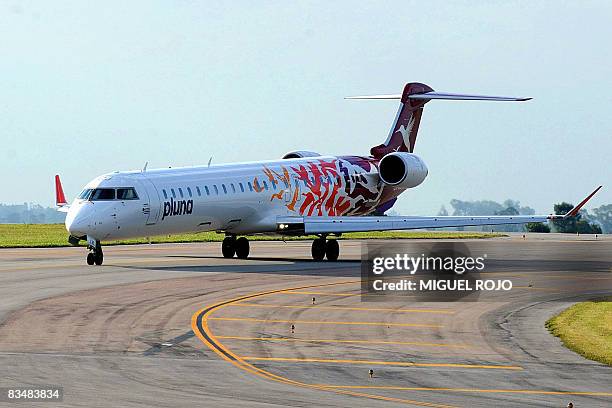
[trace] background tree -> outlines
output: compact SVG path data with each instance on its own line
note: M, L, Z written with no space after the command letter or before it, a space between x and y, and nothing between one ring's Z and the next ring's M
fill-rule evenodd
M508 225L503 225L491 226L492 230L504 232L519 232L523 231L523 225L519 224L510 224ZM509 216L520 215L519 211L514 207L510 206L494 214L496 215ZM511 200L506 200L505 204L507 203L518 204L518 202L512 203Z
M565 233L602 234L602 229L598 224L589 222L589 216L587 210L582 210L574 217L566 219L552 220L553 225L556 232ZM569 203L563 202L554 205L554 212L558 215L566 215L573 207L573 205Z
M604 233L612 233L612 204L606 204L592 210L594 214L593 219L600 226Z
M525 227L528 232L543 233L550 233L550 228L548 224L547 224L539 222L535 223L527 223Z
M576 232L576 223L581 217L580 213L575 217L564 219L552 220L553 227L555 232L566 233ZM566 202L562 202L554 205L554 213L557 215L564 215L568 213L574 206L571 204Z

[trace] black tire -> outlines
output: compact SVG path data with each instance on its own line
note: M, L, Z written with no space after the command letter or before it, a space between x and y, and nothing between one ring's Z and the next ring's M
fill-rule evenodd
M103 261L103 255L102 251L97 251L93 253L94 255L94 261L97 266L102 265Z
M90 265L94 265L94 254L90 252L87 256L87 264Z
M331 261L335 261L338 259L339 255L339 245L337 240L333 239L331 240L327 240L325 250L325 254L328 260Z
M227 237L223 240L222 245L222 253L225 258L231 258L235 255L236 249L236 239L233 237Z
M320 238L313 240L311 251L312 258L316 261L321 261L323 260L325 256L325 252L326 244L325 239Z
M250 248L248 239L244 237L241 237L236 240L235 245L235 250L237 258L241 259L245 259L248 258Z

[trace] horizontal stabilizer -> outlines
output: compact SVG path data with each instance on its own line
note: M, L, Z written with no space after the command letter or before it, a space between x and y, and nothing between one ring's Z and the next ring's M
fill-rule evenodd
M419 100L466 100L489 101L527 101L533 98L517 97L491 96L480 95L460 94L437 92L433 91L431 92L412 94L408 95L408 99ZM386 95L356 96L344 98L347 99L366 99L398 100L402 98L402 94L390 94Z

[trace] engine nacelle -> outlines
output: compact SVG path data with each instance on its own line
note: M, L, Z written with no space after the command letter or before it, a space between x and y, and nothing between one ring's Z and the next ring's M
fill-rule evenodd
M386 155L379 161L379 174L381 181L387 185L405 189L415 187L419 185L424 181L428 174L427 167L421 158L413 154L404 152L394 152Z
M284 159L293 159L298 158L313 157L317 157L322 155L320 154L315 152L307 151L293 151L286 154L281 158Z

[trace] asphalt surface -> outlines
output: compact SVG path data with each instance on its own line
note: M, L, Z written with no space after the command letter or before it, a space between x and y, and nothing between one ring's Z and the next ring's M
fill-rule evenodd
M34 406L89 407L216 406L231 407L310 406L323 407L421 406L438 407L565 407L570 400L578 407L612 407L612 368L585 359L563 347L544 327L545 320L577 301L612 294L612 238L544 235L469 241L472 254L487 253L489 262L483 276L513 280L512 292L481 297L475 302L424 302L409 297L370 300L360 295L360 241L342 241L340 262L314 262L309 259L310 242L253 242L250 260L222 259L219 243L105 247L105 266L86 266L84 248L0 249L0 387L22 387L32 385L56 385L64 387L64 401L40 403ZM29 406L33 403L0 402L1 407Z

